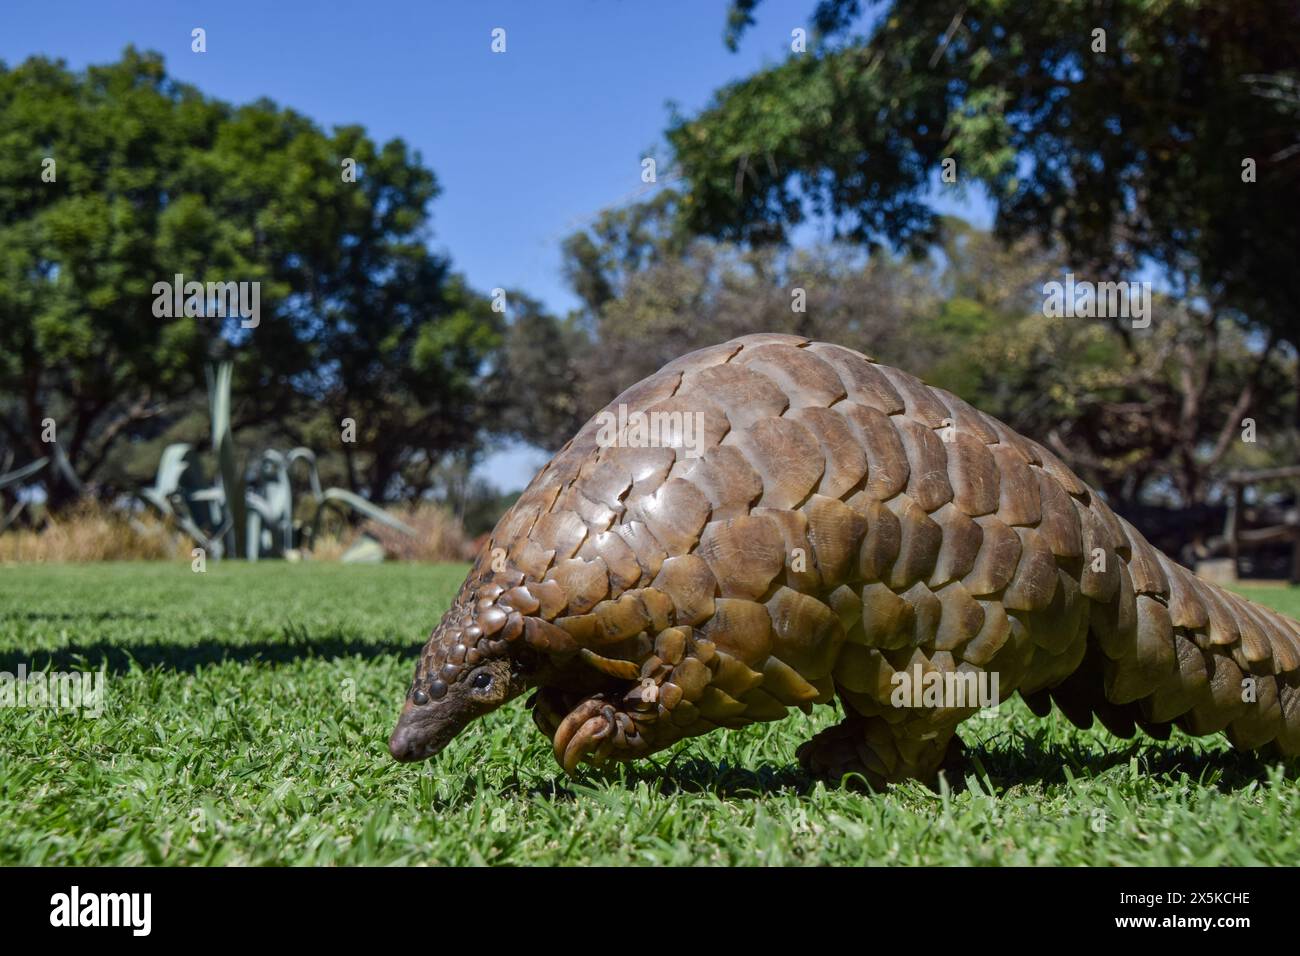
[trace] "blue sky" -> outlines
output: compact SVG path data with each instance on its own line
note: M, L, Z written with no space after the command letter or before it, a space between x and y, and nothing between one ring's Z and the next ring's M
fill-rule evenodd
M127 44L163 53L170 73L213 96L238 104L264 96L307 115L323 126L360 122L377 141L403 137L437 174L443 191L433 205L433 242L477 288L514 287L526 290L560 313L576 304L560 273L560 240L604 208L627 199L641 187L641 159L656 149L661 157L670 100L688 114L705 105L716 88L785 58L792 28L805 25L815 0L765 0L736 54L722 45L727 0L670 0L653 4L631 0L477 0L473 2L279 2L161 2L5 0L0 20L0 58L12 65L35 53L65 59L73 69L116 59ZM483 468L502 487L521 487L546 457L526 449L513 449L491 456ZM507 53L491 53L491 30L506 29ZM207 31L207 53L191 52L191 29ZM982 219L977 207L959 202L953 208Z

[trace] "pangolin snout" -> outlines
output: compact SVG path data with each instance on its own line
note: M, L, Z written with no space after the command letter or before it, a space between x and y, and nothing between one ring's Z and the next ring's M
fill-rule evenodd
M428 706L416 707L408 702L403 711L389 739L389 751L393 758L400 762L417 762L436 755L454 738L463 724L447 715L431 712Z

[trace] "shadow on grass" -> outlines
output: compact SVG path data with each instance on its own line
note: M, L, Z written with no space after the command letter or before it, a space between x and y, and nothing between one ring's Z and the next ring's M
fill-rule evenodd
M1190 780L1227 794L1267 780L1270 768L1282 764L1288 779L1296 779L1298 763L1264 753L1234 750L1208 751L1186 744L1169 743L1141 736L1131 740L1118 740L1112 748L1101 753L1092 747L1045 744L1041 735L1015 734L1014 739L996 747L992 741L966 749L965 773L977 773L974 763L977 759L993 784L1000 788L1029 783L1053 786L1070 783L1070 774L1077 778L1098 778L1135 760L1141 775L1154 778L1177 777L1185 774ZM954 789L964 789L964 780L953 780L951 773L948 780Z
M1120 748L1103 753L1083 747L1043 746L1039 740L1026 736L1011 748L976 746L967 749L965 770L946 774L951 791L966 791L965 774L977 775L981 766L998 793L1016 785L1037 784L1049 789L1071 783L1066 768L1077 779L1098 779L1135 758L1144 777L1169 778L1186 774L1190 780L1227 794L1266 780L1278 760L1250 752L1203 752L1190 746L1172 747L1149 740L1125 741ZM506 786L507 792L570 802L595 783L611 783L630 789L644 783L657 794L704 793L727 799L759 799L779 794L809 796L818 782L796 764L763 763L751 768L699 758L683 758L661 763L646 761L597 769L585 768L577 781L558 774L544 785L527 787L520 782ZM828 783L830 787L859 792L866 799L872 794L851 777L840 785ZM1287 766L1287 779L1296 779L1298 767L1293 762Z
M124 674L136 667L146 670L156 668L175 673L191 673L201 667L231 662L285 664L303 660L324 660L359 657L367 660L393 656L414 659L420 645L409 641L364 639L338 632L313 637L301 632L286 631L285 640L233 644L210 639L183 643L173 642L120 643L116 642L71 643L57 649L32 651L10 650L0 652L0 672L14 673L20 663L30 671L50 668L57 671L105 668L109 674Z

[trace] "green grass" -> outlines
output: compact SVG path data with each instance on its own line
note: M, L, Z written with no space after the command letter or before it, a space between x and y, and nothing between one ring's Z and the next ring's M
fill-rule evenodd
M1038 721L1016 700L992 718L967 721L960 731L975 759L966 787L938 794L911 783L874 797L812 783L795 768L794 748L813 731L837 719L833 710L684 743L653 760L567 779L518 702L477 724L433 762L411 766L393 763L384 744L409 679L417 647L458 587L464 567L229 564L194 575L186 563L0 567L0 672L49 661L56 670L107 663L108 698L99 719L43 710L0 707L0 863L47 864L475 864L799 864L1281 864L1300 859L1300 786L1267 761L1232 752L1219 738L1122 741L1098 730L1079 732L1057 715ZM1258 589L1252 597L1300 615L1300 590Z

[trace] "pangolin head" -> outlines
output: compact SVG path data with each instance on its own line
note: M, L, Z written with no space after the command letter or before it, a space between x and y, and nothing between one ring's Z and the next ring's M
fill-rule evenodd
M491 573L480 563L424 646L398 722L389 739L389 751L396 760L407 762L423 760L438 753L473 720L500 707L535 684L548 652L558 650L557 640L567 640L567 633L535 617L540 603L529 587L541 593L557 587L551 583L523 585L523 575L517 572Z

